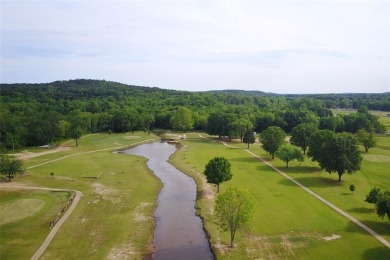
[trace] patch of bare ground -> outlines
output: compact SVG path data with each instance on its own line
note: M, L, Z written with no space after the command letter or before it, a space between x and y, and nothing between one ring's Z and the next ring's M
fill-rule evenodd
M92 193L91 194L93 198L93 200L88 202L91 203L98 203L100 200L109 201L114 204L117 204L121 202L121 199L119 191L114 189L105 187L104 185L100 183L95 182L91 185L94 189Z
M323 240L328 241L329 241L341 238L341 237L342 236L333 234L332 236L322 237Z
M70 147L66 146L60 146L58 147L40 152L32 153L33 152L24 151L20 153L15 154L15 155L18 159L25 160L40 156L53 153L64 151L66 151L70 149Z
M133 214L135 222L142 222L147 220L151 217L146 216L144 213L145 208L150 205L150 203L142 202L144 203L140 203L140 205L136 207Z
M136 259L140 259L141 257L140 253L136 251L132 245L130 244L124 244L122 245L111 249L111 250L107 256L106 259L109 260L121 260Z
M222 254L220 255L224 255L230 251L234 250L237 246L235 244L235 247L231 248L230 245L221 243L221 242L219 239L218 242L212 245L213 249L218 251Z
M290 233L282 234L258 236L252 235L248 235L248 242L246 250L248 258L253 259L284 259L294 257L296 249L308 247L310 244L315 243L322 238L320 234L315 232L299 232L291 231Z

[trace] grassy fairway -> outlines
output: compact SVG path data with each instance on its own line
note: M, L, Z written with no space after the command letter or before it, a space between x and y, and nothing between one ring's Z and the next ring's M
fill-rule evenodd
M249 192L256 202L255 207L256 212L249 232L242 233L237 238L235 250L231 250L225 247L229 240L228 234L219 232L212 220L211 210L213 201L206 191L198 203L199 210L206 222L206 227L211 236L213 245L216 249L217 257L223 259L268 259L273 258L282 259L286 258L309 259L386 259L390 257L390 251L370 235L354 224L299 188L265 165L242 150L226 147L221 144L208 140L200 138L196 135L188 135L187 141L183 142L185 146L170 159L178 168L193 176L201 176L205 165L210 159L216 156L223 156L230 160L232 165L233 179L221 185L221 193L227 188L234 186ZM372 205L361 203L353 204L360 200L357 190L352 196L347 189L348 179L341 186L332 180L335 176L320 173L318 167L311 162L307 161L299 165L291 164L290 175L301 181L305 180L309 187L333 202L344 210L349 210L352 205L356 215L361 214L361 207L369 211ZM389 227L388 223L371 214L371 221L380 224L372 226L383 231L375 230L385 235L389 235ZM251 145L251 150L267 157L258 145ZM284 163L275 160L271 162L284 169ZM355 182L358 188L362 188L360 182ZM333 197L342 198L336 201ZM205 189L203 183L200 189ZM348 200L348 205L342 202Z
M70 150L60 152L29 159L26 164L31 167L51 160L62 159L30 169L28 174L14 179L14 182L22 183L26 185L81 190L84 195L73 213L60 229L55 238L43 255L43 259L122 259L126 256L132 259L141 259L151 252L150 242L153 232L153 212L156 205L157 194L161 187L161 183L150 171L146 166L146 160L140 157L124 154L114 154L110 148L126 146L157 137L139 132L133 134L119 134L115 135L97 134L84 137L80 141L80 147L76 148L72 145ZM10 250L19 251L20 255L19 259L26 259L30 258L43 241L47 233L35 238L30 251L25 251L24 247L15 245ZM43 218L44 227L32 234L28 228L20 229L18 233L1 233L1 239L13 236L23 241L24 237L33 236L48 229L48 219ZM5 254L2 249L0 259L16 259ZM54 178L49 174L54 171ZM23 223L24 219L18 222Z
M54 219L57 214L65 204L70 196L70 192L54 192L33 190L19 189L10 189L0 190L1 201L0 206L0 213L1 217L0 226L1 241L0 246L0 259L26 259L31 257L37 249L37 245L43 241L50 231L49 226L50 221Z

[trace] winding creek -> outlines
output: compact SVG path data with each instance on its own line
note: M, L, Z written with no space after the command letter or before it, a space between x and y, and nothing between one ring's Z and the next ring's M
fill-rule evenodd
M202 221L195 213L196 187L194 180L178 170L168 162L169 156L176 151L176 146L171 144L154 142L155 143L144 144L122 151L124 153L138 155L145 157L149 159L147 165L162 182L164 186L160 192L158 198L158 205L155 212L156 227L154 235L154 243L157 249L153 257L158 260L171 259L213 259L209 244L203 229Z

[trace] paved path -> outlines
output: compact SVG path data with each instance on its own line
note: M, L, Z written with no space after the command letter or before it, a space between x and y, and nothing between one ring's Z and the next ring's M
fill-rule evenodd
M383 244L388 248L390 248L390 242L389 242L373 230L355 218L328 201L323 198L306 187L291 177L274 166L259 156L253 153L247 149L242 149L247 152L261 161L279 173L286 178L294 183L314 197L322 202L337 212L350 220L365 230L372 235ZM233 148L241 149L242 148L229 145L225 142L220 141L225 145L225 146ZM200 137L205 138L200 133L199 135Z
M68 191L75 192L75 196L71 205L60 219L54 226L40 247L32 257L31 260L37 260L42 255L49 245L60 228L74 210L79 202L82 195L82 192L76 190L58 189L54 188L38 187L33 187L14 185L0 185L0 189L5 188L31 189L45 190L52 191Z

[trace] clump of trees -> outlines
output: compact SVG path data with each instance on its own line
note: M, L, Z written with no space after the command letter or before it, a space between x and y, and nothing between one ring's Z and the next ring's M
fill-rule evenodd
M379 187L375 187L370 190L370 191L366 196L365 202L366 201L367 202L375 205L374 208L376 212L377 215L383 219L386 215L389 221L390 219L390 191L381 192L383 191Z
M205 167L204 173L206 177L208 183L215 184L217 187L217 193L219 193L219 187L222 182L229 181L232 177L233 176L231 172L231 165L229 161L226 158L222 157L215 157L208 162Z
M248 194L235 188L228 188L225 192L219 195L218 196L215 203L215 208L214 212L216 220L216 223L220 226L223 231L230 231L230 247L233 247L235 237L237 230L246 226L249 222L253 215L254 211L253 203L249 197Z

